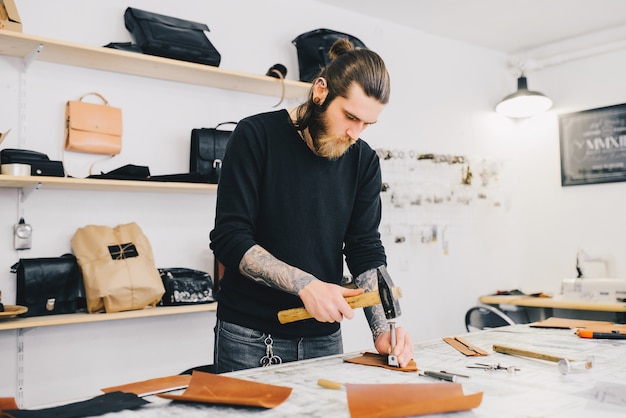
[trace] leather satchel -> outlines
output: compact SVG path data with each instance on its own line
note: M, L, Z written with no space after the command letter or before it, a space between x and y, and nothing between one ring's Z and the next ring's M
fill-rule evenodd
M320 70L328 65L329 61L328 53L333 43L340 38L345 38L352 42L355 47L360 48L367 48L361 40L351 35L333 30L321 28L304 33L295 38L291 43L296 47L299 69L300 81L306 82L310 82L314 80L320 72Z
M97 225L89 225L77 229L71 240L71 246L82 271L88 312L115 312L141 309L156 306L165 292L159 273L155 265L151 246L149 240L135 222L112 227Z
M104 97L98 93L92 92L80 97L78 101L68 101L66 105L66 133L65 150L72 151L98 154L115 155L121 153L122 139L122 112L120 108L112 107ZM83 102L83 98L93 95L101 99L103 104Z
M238 122L226 122L218 124L215 128L201 128L193 129L191 133L190 168L190 173L197 173L206 177L208 183L218 184L221 173L222 162L225 153L228 141L232 131L228 130L220 130L219 127L226 124L235 124Z
M26 317L73 313L84 307L84 303L81 299L82 274L75 257L71 254L65 254L60 257L21 259L11 267L11 271L17 274L17 281L16 304L27 307L28 311L21 316Z
M131 34L140 50L146 54L186 61L218 67L221 60L221 55L205 35L210 30L206 24L186 20L128 7L124 14L125 26Z

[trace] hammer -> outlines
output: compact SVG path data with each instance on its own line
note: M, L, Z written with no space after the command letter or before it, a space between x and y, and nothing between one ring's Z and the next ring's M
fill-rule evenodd
M378 290L366 292L362 294L344 298L352 309L382 305L387 320L396 318L401 315L401 311L398 300L402 296L400 288L395 287L392 280L384 266L377 267L377 274ZM304 307L289 309L278 312L278 319L281 324L289 323L301 320L312 318L312 316ZM395 348L395 324L390 322L392 354ZM389 365L399 366L396 356L390 354L388 361Z

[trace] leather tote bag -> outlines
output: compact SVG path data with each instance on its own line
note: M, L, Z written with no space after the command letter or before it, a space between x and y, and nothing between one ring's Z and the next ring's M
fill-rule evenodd
M159 272L155 265L150 242L135 222L112 227L97 225L89 225L77 229L71 240L72 249L82 270L88 312L115 312L140 309L157 306L165 291Z

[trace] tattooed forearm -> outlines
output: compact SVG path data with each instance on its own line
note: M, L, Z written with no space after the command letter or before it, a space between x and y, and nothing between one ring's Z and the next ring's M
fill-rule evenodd
M257 282L273 288L297 295L299 291L316 278L312 275L279 260L259 245L253 245L244 255L240 263L240 272L245 276Z
M384 312L384 308L380 305L376 305L376 306L364 308L364 311L370 327L372 334L374 340L388 329L388 324ZM378 281L376 269L371 269L361 274L355 278L355 284L366 291L378 290Z
M383 307L380 305L376 305L376 306L364 308L364 311L370 327L372 335L374 341L383 333L389 329L387 321L385 316Z

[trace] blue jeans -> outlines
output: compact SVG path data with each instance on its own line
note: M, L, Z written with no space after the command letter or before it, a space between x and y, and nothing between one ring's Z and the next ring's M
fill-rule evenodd
M222 373L262 366L262 360L268 353L268 345L271 337L271 354L280 358L283 363L343 353L343 348L341 330L327 336L296 338L281 338L231 323L218 320L215 329L214 360L215 373ZM277 358L271 363L278 363Z

